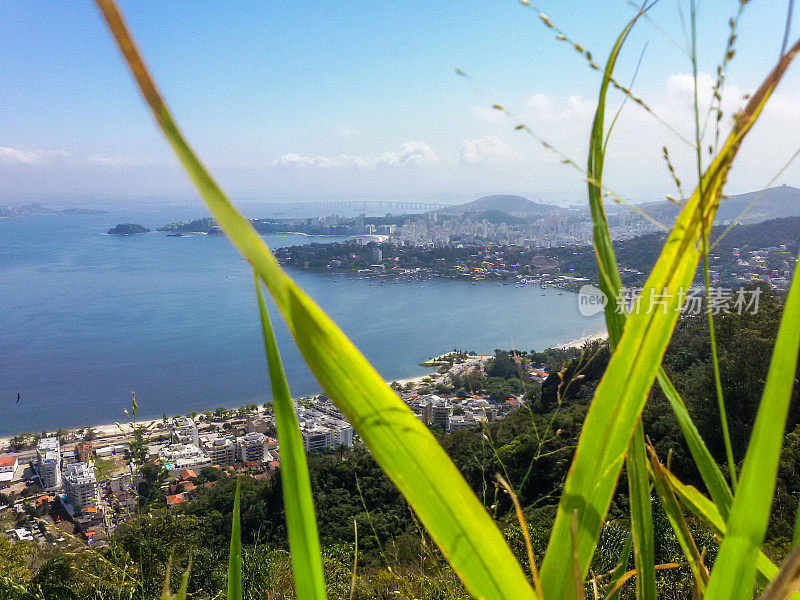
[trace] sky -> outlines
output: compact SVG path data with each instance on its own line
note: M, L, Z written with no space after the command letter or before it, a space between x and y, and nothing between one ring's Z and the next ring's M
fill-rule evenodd
M624 0L542 0L533 8L511 0L446 2L289 1L205 2L140 0L119 3L134 36L184 134L232 198L264 202L311 198L404 198L466 200L490 193L512 193L565 205L585 202L583 174L560 160L566 156L583 166L600 76L537 18L540 11L601 62L635 8ZM152 121L94 5L87 0L53 3L3 0L0 13L0 203L65 198L74 205L196 199L195 194ZM612 190L631 201L657 200L677 193L665 165L662 148L666 146L687 194L697 177L693 148L692 79L681 16L688 19L688 2L661 0L628 38L616 74L659 115L659 121L633 103L626 103L609 144L605 181ZM800 163L777 175L800 145L800 68L797 64L783 82L742 151L729 180L730 194L762 188L771 181L800 187ZM722 125L725 131L744 94L753 90L777 60L783 36L786 1L751 0L739 20L736 54L727 72ZM698 0L698 53L703 115L738 1ZM562 153L547 151L534 137L514 128L521 122ZM624 97L612 92L608 107L609 119ZM713 120L703 145L714 141ZM800 37L798 10L791 31ZM490 108L501 104L512 116Z

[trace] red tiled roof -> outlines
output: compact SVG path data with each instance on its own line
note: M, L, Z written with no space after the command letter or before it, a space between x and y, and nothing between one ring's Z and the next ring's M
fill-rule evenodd
M13 465L17 461L17 457L15 456L2 456L4 457L0 457L0 467L8 467Z
M181 471L180 471L179 475L181 479L183 479L196 478L197 476L194 470L190 469L185 469Z
M182 493L177 494L166 496L167 505L173 505L184 502L185 499Z

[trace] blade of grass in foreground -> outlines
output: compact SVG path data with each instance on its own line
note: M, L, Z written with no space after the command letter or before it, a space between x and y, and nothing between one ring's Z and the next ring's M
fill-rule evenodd
M574 519L577 513L576 555L581 572L585 575L629 445L650 388L656 376L679 313L682 295L692 281L700 256L698 241L703 230L713 223L719 196L728 172L742 142L760 115L764 106L800 47L799 41L781 60L754 94L736 121L720 152L706 171L700 184L684 206L644 287L627 321L621 338L590 405L565 484L541 572L544 598L573 597L576 593L572 569L571 535ZM704 190L711 202L700 202L699 187Z
M240 499L240 481L237 475L233 512L232 510L232 524L227 577L227 600L242 600L242 576L241 553Z
M591 131L587 169L588 179L588 195L593 227L593 242L601 289L605 293L607 300L604 310L611 352L615 350L624 329L625 315L618 301L622 285L602 203L602 174L604 163L606 143L614 124L613 120L607 135L604 131L605 103L608 89L619 54L629 33L647 7L643 7L621 32L612 48L604 70L596 111ZM626 455L626 470L630 502L635 564L637 573L636 582L636 596L638 600L656 600L654 536L650 492L643 427L640 420L636 427Z
M681 483L670 471L664 470L665 478L671 490L692 513L705 524L720 538L724 538L726 533L726 523L716 504L702 494L695 487ZM759 552L756 561L756 569L766 582L770 580L778 573L778 569L763 552Z
M281 465L280 469L285 511L297 597L306 600L325 600L325 589L320 548L307 463L299 424L290 393L259 281L254 271L253 275L272 392L273 406L280 451Z
M652 447L648 447L654 484L662 505L684 555L687 559L695 580L696 590L696 597L702 598L708 579L708 573L682 511L666 479L666 471Z
M172 562L172 558L171 555L167 565L167 570L164 583L162 589L161 600L186 600L187 596L188 583L192 565L191 558L189 561L186 569L181 577L181 583L177 594L173 595L170 589L170 578Z
M629 31L639 17L640 12L623 31L612 49L605 68L591 133L587 169L588 198L593 226L593 243L598 269L600 286L608 301L604 308L611 350L615 349L623 330L626 317L625 307L621 305L620 292L623 288L603 205L602 180L605 152L616 118L612 122L608 132L604 132L604 117L606 96L618 55ZM699 472L714 501L718 504L722 513L726 518L732 501L732 495L723 475L697 430L679 394L662 368L658 367L657 380L675 415ZM634 471L646 471L646 463L642 428L638 425L628 451L627 462L633 465ZM631 468L628 472L632 503L641 507L639 521L651 521L645 502L649 503L649 486L646 491L641 488L641 477L631 478ZM643 542L652 538L640 532L638 536L637 555L642 558L637 563L637 572L641 572L642 563L655 564L653 556ZM653 582L647 586L648 591L655 594L654 569L646 568L644 578ZM637 515L632 510L632 525L637 528Z
M755 559L765 534L770 511L788 410L794 385L800 341L800 260L795 267L791 286L787 295L763 394L754 425L727 525L727 532L716 558L705 600L732 599L743 599L751 597L755 579ZM737 585L731 586L731 581L737 581Z
M510 598L525 600L537 597L497 527L430 431L385 383L374 369L343 333L285 273L260 236L224 195L182 136L146 68L113 0L95 0L158 124L215 219L234 245L251 264L267 287L306 362L324 389L361 437L380 466L405 497L472 595L478 598Z
M622 589L615 585L622 575L626 572L632 544L632 535L629 535L620 553L618 563L612 572L606 585L606 589L610 591L605 595L605 600L619 600Z

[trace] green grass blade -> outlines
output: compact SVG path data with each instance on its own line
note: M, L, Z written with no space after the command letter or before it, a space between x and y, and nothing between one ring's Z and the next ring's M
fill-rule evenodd
M227 600L242 600L242 574L241 551L240 506L240 482L238 476L237 478L233 510L232 515L232 524L228 567L227 576Z
M513 598L517 600L533 599L537 596L496 526L461 475L428 429L385 383L374 369L336 325L294 283L283 271L258 234L221 191L181 135L133 43L113 0L96 0L157 123L217 222L235 246L251 264L267 287L308 365L326 392L358 432L377 462L405 497L464 583L469 593L478 598Z
M724 538L727 530L725 520L716 505L692 486L684 484L677 479L671 472L665 471L666 480L670 488L680 500L694 515L708 526L719 538ZM756 569L765 581L771 580L778 573L778 567L771 562L769 558L759 551L756 561Z
M609 300L604 310L612 350L616 347L623 329L626 315L618 300L622 285L603 205L601 184L605 150L608 137L603 138L605 100L612 73L622 44L633 23L633 20L619 37L607 61L591 134L587 169L589 202L593 225L593 239L600 277L601 289ZM723 475L697 430L679 394L663 369L659 367L657 378L661 388L672 408L700 474L712 497L726 517L732 501L732 495Z
M646 466L645 441L641 421L639 421L628 449L626 464L629 492L632 530L635 551L634 558L637 572L636 581L637 599L642 600L655 600L656 596L654 536L649 476Z
M176 595L175 600L186 600L188 593L188 586L189 578L192 566L192 560L190 559L188 563L187 567L183 574L181 578L181 584L179 588L178 594ZM241 593L239 597L241 599Z
M657 375L657 379L661 388L670 404L696 466L707 489L712 499L717 506L724 519L727 519L733 500L731 491L719 467L711 454L693 422L683 401L662 368Z
M650 447L650 464L656 491L660 499L665 512L683 553L687 559L691 570L694 577L698 592L697 597L702 598L708 579L708 571L703 563L700 551L697 547L679 504L667 481L664 467L657 457L654 450Z
M622 591L621 587L616 587L617 582L626 571L628 562L630 555L632 543L632 534L630 534L627 539L621 551L617 565L612 572L606 585L606 589L610 592L605 596L605 600L619 600Z
M254 271L254 281L272 392L273 407L281 459L281 480L297 598L320 600L325 599L325 588L321 554L308 469L300 428L290 393L259 281Z
M727 533L721 545L708 586L707 600L750 598L755 582L755 560L766 531L777 473L785 424L795 380L800 339L800 261L798 261L784 307L764 390L747 450L731 512L727 522ZM730 581L737 581L737 586L731 586Z
M760 115L766 102L800 47L799 41L787 56L783 57L752 97L734 125L720 152L706 171L700 186L715 201L701 203L698 188L690 197L679 215L659 257L625 325L622 336L590 405L565 484L541 572L544 598L573 597L576 591L571 571L572 549L570 544L574 515L577 515L576 553L580 568L585 575L629 445L650 388L655 378L678 316L683 292L690 286L700 257L698 242L703 230L712 223L723 184L741 143Z
M601 289L609 300L604 308L610 347L614 350L622 334L626 315L617 302L622 285L602 201L602 172L604 164L606 144L611 133L604 133L605 103L608 89L617 59L628 34L642 13L638 13L623 30L616 41L606 64L599 94L598 103L591 131L588 164L588 195L593 228L593 241ZM653 534L652 511L643 428L640 420L629 447L626 459L636 571L636 597L640 600L656 600L654 535Z

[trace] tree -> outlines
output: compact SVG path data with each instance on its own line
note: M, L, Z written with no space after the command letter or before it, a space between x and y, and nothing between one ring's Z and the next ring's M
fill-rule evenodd
M8 579L20 581L26 580L29 576L28 563L35 553L35 543L26 541L14 541L5 536L0 536L0 579Z

